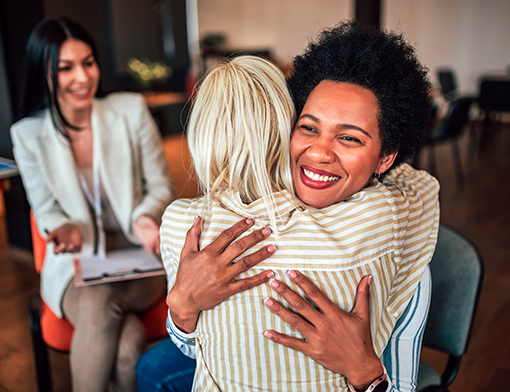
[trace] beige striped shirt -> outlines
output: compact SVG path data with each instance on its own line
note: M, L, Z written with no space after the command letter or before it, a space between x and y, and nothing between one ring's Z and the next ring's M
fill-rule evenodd
M438 182L425 171L417 171L403 163L381 182L376 181L346 201L319 210L296 207L285 192L275 194L279 239L277 252L270 258L238 277L253 276L265 269L272 269L278 278L303 295L302 291L287 277L286 270L296 269L308 276L340 308L350 312L354 305L357 285L363 276L370 274L374 278L371 288L371 329L375 351L380 357L398 318L403 313L417 286L425 267L431 259L435 247L439 222ZM197 362L194 384L194 391L347 391L344 377L330 371L303 354L272 342L262 335L265 330L271 329L296 337L303 337L263 305L264 298L277 296L266 284L233 296L212 309L201 313L196 330ZM169 281L169 288L173 285L185 236L196 215L203 215L204 227L200 242L201 249L219 234L244 217L255 218L254 230L267 226L269 221L261 199L245 206L236 194L211 205L211 215L204 215L207 209L204 198L175 200L166 210L161 228L162 254ZM276 240L270 238L248 251L249 254ZM285 306L289 306L282 298L278 298Z

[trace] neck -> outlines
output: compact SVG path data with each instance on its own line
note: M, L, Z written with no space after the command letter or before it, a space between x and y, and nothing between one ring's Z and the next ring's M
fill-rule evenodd
M86 128L90 126L91 116L91 106L83 109L72 109L66 108L61 104L61 110L62 114L70 125L79 128Z

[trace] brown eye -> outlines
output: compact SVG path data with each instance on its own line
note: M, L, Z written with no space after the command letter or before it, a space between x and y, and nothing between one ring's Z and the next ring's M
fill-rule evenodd
M359 140L353 137L349 136L347 136L343 137L344 140L356 142L360 142Z
M316 132L315 129L309 126L305 125L301 125L299 128L304 131L307 132L314 133Z

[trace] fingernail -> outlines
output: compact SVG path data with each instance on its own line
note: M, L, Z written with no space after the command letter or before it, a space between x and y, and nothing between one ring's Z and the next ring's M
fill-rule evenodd
M368 279L368 285L370 286L372 282L373 278L374 277L370 275Z
M274 272L273 271L269 271L266 275L267 278L271 278L275 276Z
M269 279L269 283L271 287L276 288L280 285L279 284L275 279L271 279L270 281Z
M193 223L197 223L196 222L199 218L199 217L197 214L194 218L194 219Z
M266 298L264 301L265 305L269 306L269 307L274 305L274 300L271 298Z
M251 225L254 221L253 219L249 218L247 218L245 222L249 225Z
M265 331L264 334L264 336L268 338L272 338L273 336L271 332L269 331Z
M276 246L273 244L269 245L267 248L268 252L272 253L276 251Z
M290 270L289 269L288 274L291 278L293 278L297 277L297 275L295 271L294 270Z
M265 236L269 235L271 232L270 228L267 227L262 230L262 234Z

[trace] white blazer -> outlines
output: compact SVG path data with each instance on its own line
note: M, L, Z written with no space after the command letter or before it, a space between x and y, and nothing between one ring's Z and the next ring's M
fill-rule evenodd
M156 125L148 110L146 102L141 95L132 93L117 93L93 101L91 123L92 127L94 160L99 159L99 174L101 183L124 234L133 243L140 244L132 231L132 225L141 214L148 214L158 221L172 198L172 187L168 173L167 163L163 151L161 138ZM77 169L69 143L54 127L49 108L35 116L22 119L11 127L14 154L40 233L44 235L45 230L51 231L66 223L71 223L81 228L83 235L82 255L93 255L94 235L93 220L79 180ZM73 256L68 254L53 255L53 244L48 244L41 276L41 294L43 299L57 316L63 317L61 306L64 291L74 275Z

